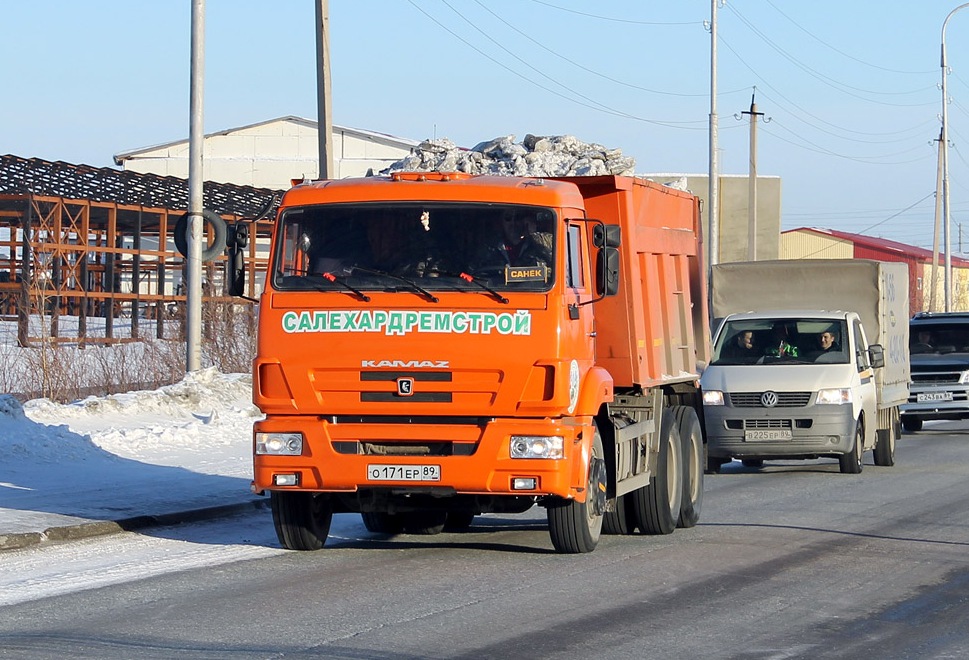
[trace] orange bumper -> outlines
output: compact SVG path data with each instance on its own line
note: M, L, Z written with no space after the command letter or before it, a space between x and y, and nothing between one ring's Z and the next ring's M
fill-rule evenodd
M584 501L588 460L593 432L591 418L527 420L517 419L492 419L482 424L462 423L424 424L333 423L314 416L283 416L268 418L254 424L254 433L265 432L303 433L303 452L300 456L254 455L253 491L278 490L299 490L325 492L353 492L369 488L442 488L457 494L535 496L555 495ZM510 457L511 435L560 436L564 438L564 459L523 459ZM440 466L440 477L435 481L372 480L373 466L394 466ZM392 447L398 449L409 445L433 447L446 455L405 455L396 450L392 454L362 453L365 447ZM275 486L273 477L278 474L298 474L298 486ZM515 478L535 479L535 488L531 490L512 489L512 483Z

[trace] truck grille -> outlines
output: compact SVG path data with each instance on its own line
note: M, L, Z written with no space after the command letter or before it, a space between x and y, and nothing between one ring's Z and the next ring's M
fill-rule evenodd
M744 422L744 429L792 429L792 423L791 419L746 419Z
M776 407L802 407L807 406L810 401L812 396L812 392L776 392L778 400ZM730 393L731 406L739 408L762 408L761 397L764 392L743 392L739 393Z
M951 373L941 372L931 373L918 373L914 372L911 374L912 382L922 385L934 385L957 384L961 376L961 372Z

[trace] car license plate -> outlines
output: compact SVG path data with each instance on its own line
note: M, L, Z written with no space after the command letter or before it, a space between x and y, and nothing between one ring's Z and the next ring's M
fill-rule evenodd
M367 468L368 481L409 481L414 482L441 481L441 470L440 465L418 465L396 464L370 464Z
M947 391L945 392L934 392L916 393L916 400L920 403L925 402L948 401L953 401L953 393Z
M783 440L788 440L792 439L792 431L788 429L767 429L763 430L746 430L744 436L745 441L760 441Z

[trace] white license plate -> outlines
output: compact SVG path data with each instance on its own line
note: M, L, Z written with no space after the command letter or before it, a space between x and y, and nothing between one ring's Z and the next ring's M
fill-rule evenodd
M765 430L745 430L744 439L748 441L760 441L783 440L788 440L792 439L792 431L788 429L769 429Z
M916 398L917 402L921 403L924 402L947 401L953 401L953 393L947 391L945 392L933 392L917 393Z
M368 481L408 481L412 482L441 481L441 470L440 465L417 465L395 464L370 464L367 468Z

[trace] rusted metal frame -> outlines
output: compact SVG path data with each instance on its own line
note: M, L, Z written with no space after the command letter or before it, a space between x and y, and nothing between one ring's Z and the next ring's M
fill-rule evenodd
M30 231L33 221L33 200L31 195L27 195L24 200L25 212L23 217L21 235L21 284L20 303L18 309L18 346L23 348L30 347L29 332L30 304L30 283L32 279L32 259L31 254Z
M114 338L115 302L115 263L116 257L115 250L117 234L117 205L113 204L108 208L108 224L105 245L105 259L104 287L105 291L105 304L103 305L105 322L105 338L110 339Z

